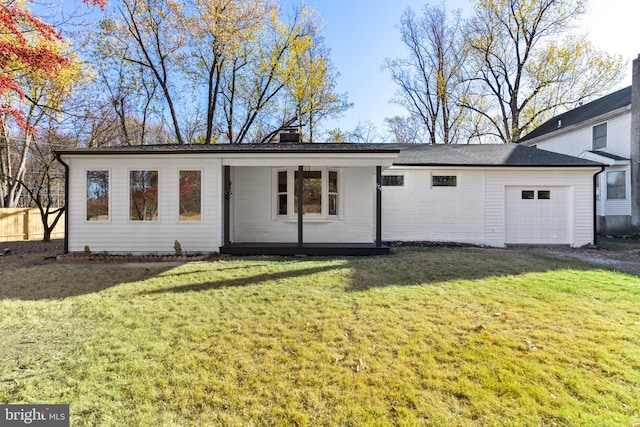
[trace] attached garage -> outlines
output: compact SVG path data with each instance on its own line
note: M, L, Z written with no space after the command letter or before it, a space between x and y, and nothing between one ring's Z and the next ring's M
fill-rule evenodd
M398 159L383 173L391 184L383 186L383 241L417 241L465 243L498 247L514 244L583 246L594 243L594 175L602 171L602 165L596 162L515 144L496 144L492 145L424 145L402 146ZM448 186L436 185L435 177L449 177Z
M570 244L572 240L571 226L572 206L569 187L531 187L509 186L505 188L505 244Z

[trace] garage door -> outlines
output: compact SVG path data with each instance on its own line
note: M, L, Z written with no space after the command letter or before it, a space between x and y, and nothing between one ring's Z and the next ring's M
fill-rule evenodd
M505 243L510 244L570 244L569 223L570 206L569 199L569 187L506 187L506 234Z

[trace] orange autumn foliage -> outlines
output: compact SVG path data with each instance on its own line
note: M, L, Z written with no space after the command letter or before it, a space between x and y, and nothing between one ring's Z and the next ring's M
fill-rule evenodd
M19 75L37 72L42 72L54 78L61 69L69 64L69 59L58 53L52 48L53 44L62 40L60 33L55 27L42 21L18 3L10 2L2 2L0 6L0 96L13 93L23 98L24 92L15 78ZM19 126L24 127L24 116L22 112L11 105L6 99L0 104L0 115L13 117ZM83 0L88 5L104 8L107 0Z

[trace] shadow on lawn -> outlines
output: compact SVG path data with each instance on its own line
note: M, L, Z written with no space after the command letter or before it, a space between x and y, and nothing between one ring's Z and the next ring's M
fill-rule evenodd
M59 264L54 261L45 264L33 265L22 265L18 268L5 269L6 265L0 264L0 300L16 300L33 301L51 299L60 299L100 292L104 290L121 284L144 280L155 277L168 270L176 267L176 263L132 264L92 264L88 265L78 264Z
M204 291L212 289L217 289L231 287L253 286L268 281L276 281L304 276L312 274L327 272L339 268L345 268L345 265L328 265L326 266L314 267L301 269L289 270L279 272L259 274L202 283L182 285L142 292L145 294L158 294L171 292L180 293L195 291Z
M591 270L599 267L578 261L497 249L481 249L439 248L437 249L402 249L389 256L355 257L339 258L347 261L345 263L325 265L265 273L254 273L250 267L243 276L181 285L141 292L146 294L178 293L235 287L253 286L269 281L273 282L327 272L337 269L349 270L345 291L354 292L391 286L411 286L426 285L453 281L486 279L491 277L514 276L529 273L542 273L561 269ZM288 259L288 264L313 260L332 259L320 257L318 258ZM331 280L320 275L317 280Z
M347 266L352 269L352 275L346 290L352 292L391 286L410 286L466 280L477 280L505 276L515 276L530 273L541 273L565 269L592 270L599 267L584 262L553 257L520 253L504 249L478 248L405 248L388 257L354 258Z

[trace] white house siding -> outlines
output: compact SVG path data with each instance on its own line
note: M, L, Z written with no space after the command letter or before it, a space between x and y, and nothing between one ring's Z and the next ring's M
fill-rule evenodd
M564 193L569 194L568 244L577 247L593 242L593 198L592 177L596 169L569 169L545 170L537 168L459 168L449 169L424 167L406 168L393 167L385 171L383 175L405 175L405 187L383 187L383 241L445 241L502 247L506 245L505 227L506 211L506 187L521 187L541 189L563 188ZM457 175L458 187L431 187L431 174Z
M627 158L630 156L630 126L631 114L629 110L612 118L592 121L576 127L572 129L563 130L539 137L541 140L532 140L531 143L536 145L538 148L567 155L577 156L586 151L592 151L593 137L592 130L593 126L607 122L607 147L601 151Z
M101 252L143 254L174 253L174 241L178 240L185 252L218 252L221 240L221 161L215 158L168 156L153 158L146 156L109 156L102 155L91 157L62 157L70 167L69 186L69 226L68 232L69 252L84 251L86 244L93 253ZM159 170L159 212L157 221L129 221L129 170ZM110 170L110 204L108 221L86 221L86 174L87 170ZM202 170L202 221L178 221L179 186L178 182L179 170Z
M296 218L283 219L275 216L276 195L273 180L275 176L273 167L247 167L233 166L232 171L232 184L231 241L236 243L249 242L272 242L285 243L298 242L298 227ZM339 217L335 219L304 217L303 238L305 243L337 243L370 242L375 239L375 167L370 167L328 168L339 171Z
M393 167L384 172L383 175L404 175L404 187L385 186L382 190L382 201L383 241L412 241L457 242L481 245L485 243L484 178L484 170L465 169L407 168ZM457 187L431 187L431 174L457 176Z

